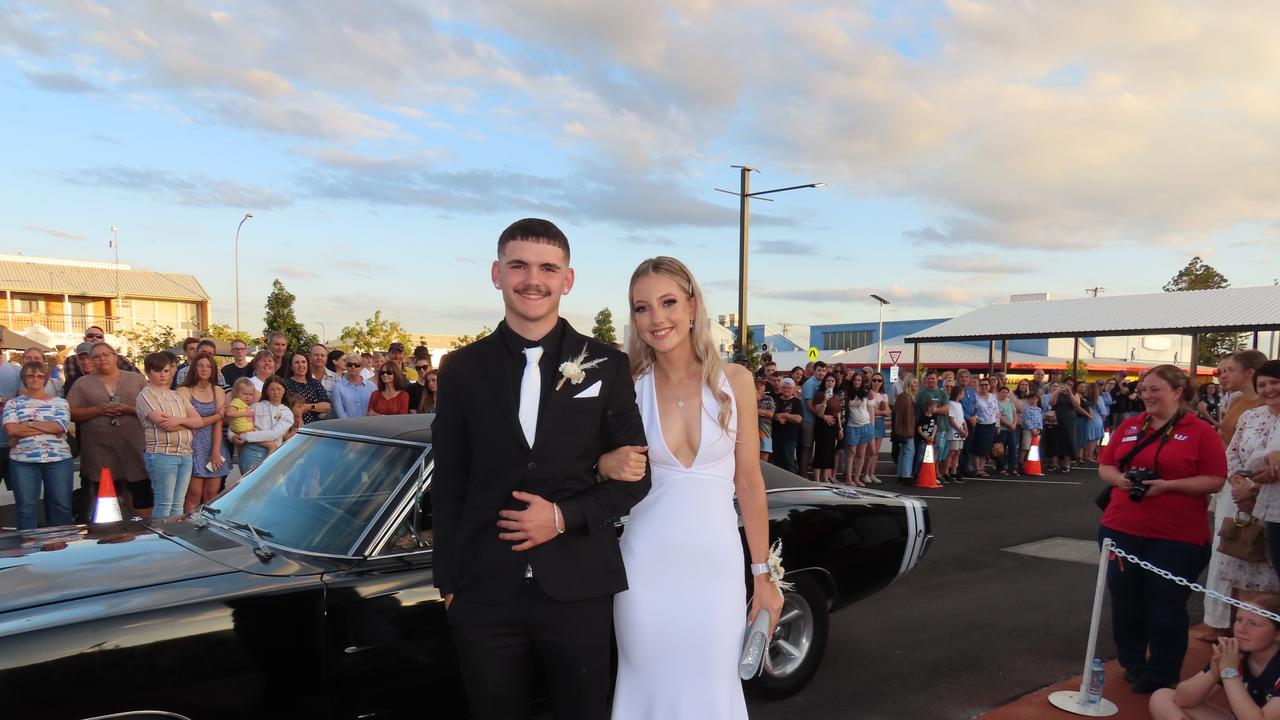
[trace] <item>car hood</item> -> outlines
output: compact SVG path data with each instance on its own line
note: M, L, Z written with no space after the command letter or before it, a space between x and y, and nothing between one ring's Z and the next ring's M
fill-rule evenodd
M87 526L72 526L26 531L0 533L0 613L108 593L234 572L233 568L216 562L160 534L141 522L121 522Z

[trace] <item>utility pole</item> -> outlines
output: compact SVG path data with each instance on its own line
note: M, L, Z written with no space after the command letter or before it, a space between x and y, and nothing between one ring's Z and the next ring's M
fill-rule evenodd
M115 302L112 314L112 325L116 325L115 320L119 317L121 301L120 276L119 251L118 240L118 226L112 225L110 229L113 237L110 243L115 252ZM116 331L113 327L112 332Z
M1101 287L1085 288L1085 292L1093 297L1098 297L1099 293L1106 291L1106 288Z

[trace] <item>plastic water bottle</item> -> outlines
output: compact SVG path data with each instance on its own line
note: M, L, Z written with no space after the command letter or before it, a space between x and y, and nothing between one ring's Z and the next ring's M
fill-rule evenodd
M1088 686L1088 691L1086 697L1086 704L1093 705L1099 703L1103 696L1103 691L1105 676L1105 670L1102 661L1096 657L1092 663Z

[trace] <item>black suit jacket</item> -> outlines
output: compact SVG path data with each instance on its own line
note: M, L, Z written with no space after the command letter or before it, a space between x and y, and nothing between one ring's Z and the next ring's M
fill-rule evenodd
M628 588L613 519L628 512L650 490L649 472L641 482L597 481L595 466L600 455L623 445L647 445L626 354L577 333L565 322L559 350L549 349L543 360L556 367L587 349L588 359L605 358L599 366L587 372L582 384L565 383L559 390L544 388L533 448L528 446L517 417L518 399L512 388L509 354L498 331L448 355L439 372L436 416L432 426L435 469L433 476L434 583L442 594L456 593L491 601L505 600L517 591L530 564L536 583L553 599L567 601L611 595ZM518 489L560 504L567 532L526 552L513 552L514 543L498 539L498 511L525 507L511 496ZM601 384L597 397L574 398L599 380Z

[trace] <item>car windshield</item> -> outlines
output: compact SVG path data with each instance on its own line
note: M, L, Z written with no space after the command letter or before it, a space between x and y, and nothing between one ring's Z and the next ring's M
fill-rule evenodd
M318 553L348 555L354 544L425 450L421 447L385 444L304 434L299 434L273 453L233 488L210 504L217 509L218 523L250 523L269 544Z

